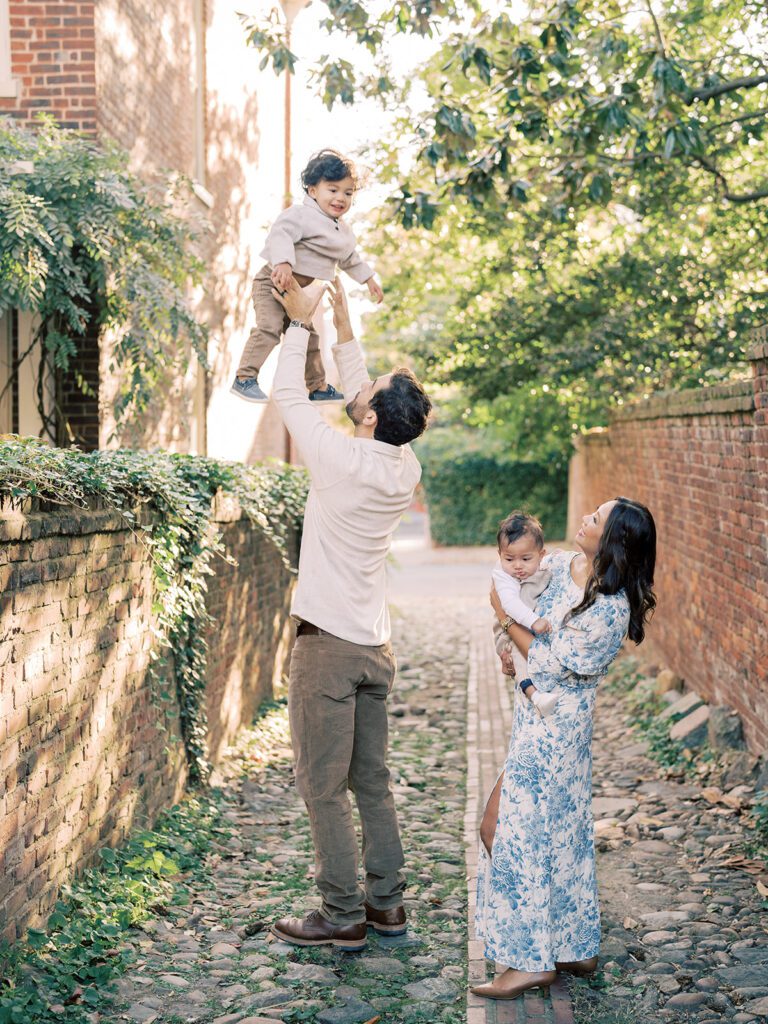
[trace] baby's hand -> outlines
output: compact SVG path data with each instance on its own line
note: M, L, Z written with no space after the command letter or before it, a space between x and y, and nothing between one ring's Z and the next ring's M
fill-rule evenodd
M382 303L384 295L380 285L373 276L366 282L370 296L378 303Z
M536 635L543 635L552 632L552 627L550 622L544 618L540 618L535 620L531 627L532 632Z
M274 266L271 276L272 282L279 291L285 291L290 287L293 277L292 266L288 263L281 263Z

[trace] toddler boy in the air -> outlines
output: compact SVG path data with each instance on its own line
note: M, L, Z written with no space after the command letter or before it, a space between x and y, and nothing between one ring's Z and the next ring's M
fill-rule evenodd
M359 183L359 175L352 161L331 149L325 149L312 156L300 177L306 194L303 204L291 206L277 217L268 235L261 256L268 261L254 278L252 295L256 316L256 324L246 343L231 391L246 401L262 403L269 401L258 381L259 371L289 325L285 311L272 294L272 288L284 293L294 278L302 288L316 280L333 281L337 265L359 283L366 283L372 299L382 302L383 293L372 269L357 253L355 236L343 219L350 208ZM319 335L310 324L310 331L304 380L312 401L340 401L345 397L327 382L319 347Z

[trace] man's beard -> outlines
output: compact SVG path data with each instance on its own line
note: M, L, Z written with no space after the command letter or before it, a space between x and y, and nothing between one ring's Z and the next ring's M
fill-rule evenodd
M362 421L364 417L365 411L358 403L358 396L354 396L356 397L347 403L345 409L347 415L355 426L359 425Z

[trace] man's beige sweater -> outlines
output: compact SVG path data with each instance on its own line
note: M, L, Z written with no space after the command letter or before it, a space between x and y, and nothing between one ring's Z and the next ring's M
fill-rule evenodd
M377 440L348 436L326 424L314 402L309 401L303 377L309 332L299 328L288 328L281 346L272 395L309 471L311 484L305 512L297 583L291 613L345 640L368 646L384 644L391 634L386 594L385 562L394 530L409 505L422 470L410 446L394 446ZM352 399L369 379L357 340L334 346L333 352L346 400Z

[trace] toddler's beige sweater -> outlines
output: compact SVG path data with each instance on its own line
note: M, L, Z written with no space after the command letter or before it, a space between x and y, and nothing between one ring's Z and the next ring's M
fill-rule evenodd
M276 219L268 235L261 256L273 267L280 263L289 263L296 273L328 281L333 280L337 265L359 283L363 283L373 276L373 269L361 257L356 250L356 240L351 228L341 220L324 213L315 200L307 196L302 205L295 205L283 211Z

